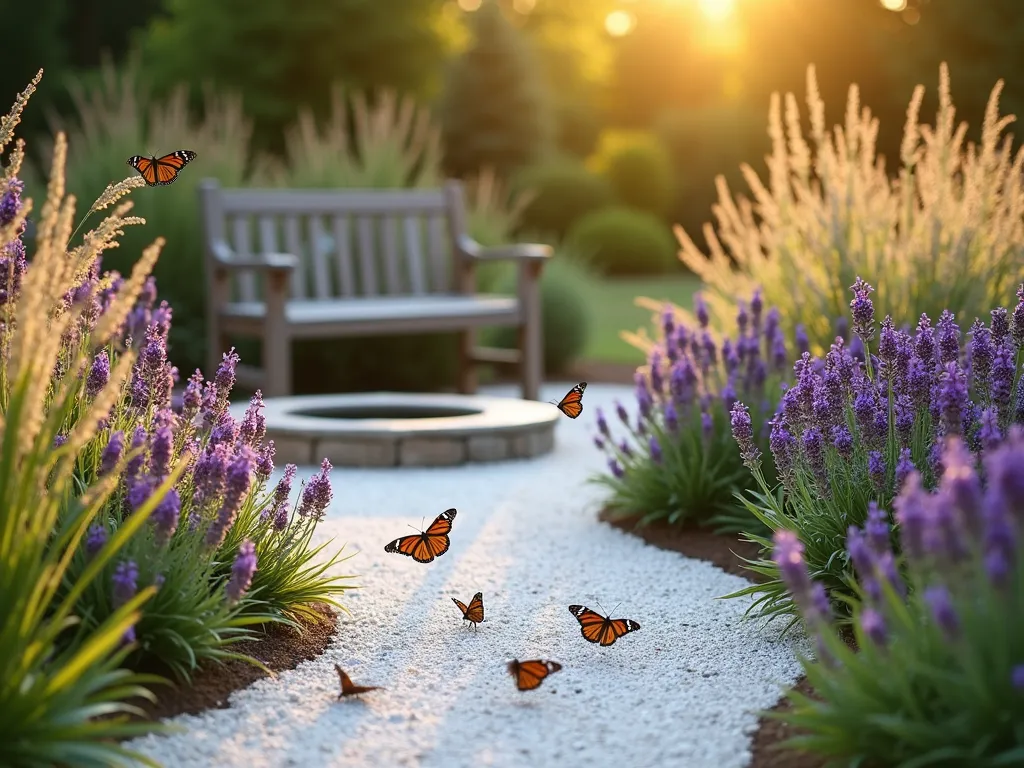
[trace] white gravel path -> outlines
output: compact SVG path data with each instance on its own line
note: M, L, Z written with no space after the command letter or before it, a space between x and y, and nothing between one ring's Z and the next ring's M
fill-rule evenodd
M644 545L643 541L595 521L603 491L585 481L604 461L591 444L595 407L631 397L629 387L589 386L582 418L558 423L555 452L537 459L443 469L333 470L335 500L318 532L360 552L342 565L342 572L358 574L361 589L348 592L336 639L323 656L232 695L229 708L173 719L185 733L134 740L132 746L170 766L436 766L440 767L613 765L619 768L658 766L738 768L749 763L749 736L756 724L755 710L772 706L799 674L793 643L742 619L744 600L714 600L746 583L706 563ZM427 566L383 551L386 543L451 507L458 508L448 553ZM599 610L598 601L616 616L634 619L643 627L605 648L585 642L567 605L578 602ZM504 665L511 658L553 658L564 665L536 691L518 692ZM450 596L466 602L477 590L484 593L486 619L476 632L466 627ZM335 661L359 684L377 684L387 688L338 703ZM545 386L545 399L561 397L568 385Z

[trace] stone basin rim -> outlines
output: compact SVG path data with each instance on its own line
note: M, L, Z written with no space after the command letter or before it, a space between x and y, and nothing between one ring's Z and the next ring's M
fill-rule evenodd
M405 437L471 436L475 435L519 433L556 425L560 414L556 407L546 402L479 395L430 394L394 392L361 393L293 396L266 399L263 410L269 436L330 438L360 437L393 440ZM471 409L478 412L463 415L388 419L361 418L351 419L301 415L297 411L338 408L379 407L392 406ZM244 402L230 406L234 416L240 419L247 406Z

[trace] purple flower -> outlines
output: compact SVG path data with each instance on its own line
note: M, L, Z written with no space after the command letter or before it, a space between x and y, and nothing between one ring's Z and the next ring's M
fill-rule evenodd
M881 614L872 608L868 607L863 609L860 615L860 624L862 632L877 646L884 646L886 642L887 634L885 622Z
M912 471L907 475L900 493L893 503L896 513L896 518L900 526L900 536L902 549L911 560L920 560L929 555L925 548L926 540L925 531L930 519L930 498L922 486L920 472Z
M95 556L106 543L108 536L107 529L103 526L98 524L94 524L89 527L85 537L85 547L86 557L90 559Z
M95 398L108 383L110 375L110 360L106 350L102 350L95 356L86 379L86 395L90 400Z
M266 420L262 413L264 405L261 391L257 390L251 399L250 404L245 413L239 429L239 437L245 444L254 449L261 443L266 434Z
M1018 517L1018 524L1024 525L1024 472L1019 471L1024 464L1024 448L1016 427L1010 431L1010 439L986 457L985 465L988 488L986 507L1004 510L1007 515Z
M135 428L130 446L130 451L137 453L127 462L126 473L130 478L141 474L145 459L145 453L142 449L145 445L147 436L145 428L140 425Z
M670 401L665 404L664 411L664 419L666 427L671 434L676 434L679 426L677 411L673 403Z
M713 419L710 413L704 410L701 414L702 435L706 438L710 437L714 427Z
M999 343L996 347L992 362L990 394L993 404L997 406L1001 412L1005 412L1011 401L1015 368L1014 351L1007 345Z
M969 346L969 355L971 371L975 386L981 389L987 388L992 371L993 365L994 350L991 339L991 333L979 320L975 320L970 331L971 340Z
M593 436L593 441L596 448L603 451L605 448L605 443L603 439L598 435Z
M181 505L179 493L175 488L171 488L163 497L154 510L150 518L154 526L157 539L162 542L168 542L178 527Z
M710 320L707 306L701 294L699 293L694 295L694 301L695 313L701 328L707 328Z
M801 324L797 324L794 332L797 349L799 354L802 355L809 352L809 339L805 327Z
M898 349L898 339L896 330L893 323L891 315L887 315L882 324L879 337L878 354L880 360L891 368L895 361Z
M707 331L703 331L701 338L702 349L704 354L702 362L709 367L715 365L718 359L717 352L717 348L711 334Z
M124 433L119 430L112 433L110 437L107 445L102 453L98 475L102 477L111 473L116 467L121 458L124 448Z
M675 328L675 312L672 303L666 303L663 308L662 315L662 326L664 337L667 343L671 338Z
M321 464L321 471L309 481L303 491L300 504L298 510L298 514L303 517L312 517L318 520L322 518L333 497L333 493L330 481L330 474L332 466L328 459L324 458Z
M833 427L832 434L833 445L837 452L843 459L848 460L852 458L854 445L852 436L848 428L844 425L840 425Z
M234 418L229 413L225 411L220 416L218 421L211 431L209 441L209 445L213 445L224 444L228 446L233 446L238 439L239 435L238 425Z
M170 426L165 425L157 428L154 433L151 446L150 463L150 473L155 477L162 479L170 473L173 447L173 434Z
M746 333L749 322L749 315L746 306L741 300L738 304L736 320L737 321L737 325L740 335L744 335Z
M802 448L812 473L823 486L827 486L827 481L823 435L817 427L811 427L802 434ZM825 487L819 490L825 491Z
M275 441L270 440L259 448L257 455L255 471L257 476L264 481L272 474L274 467L274 459L276 451Z
M206 542L208 546L219 547L223 541L226 534L233 524L250 488L254 459L252 451L247 446L243 446L228 466L224 486L224 497L216 518L207 532Z
M904 389L906 394L911 400L915 409L921 409L930 406L932 380L930 370L931 363L927 363L916 355L910 360Z
M783 476L787 475L792 471L796 448L796 439L781 421L773 420L769 441L770 449L779 472Z
M980 427L978 433L978 439L985 451L993 450L1002 440L1002 434L998 424L998 412L994 407L982 410L980 420Z
M234 603L241 599L249 587L254 574L257 569L257 559L254 542L246 538L240 545L232 567L231 576L225 589L228 602Z
M139 573L137 564L132 560L120 562L116 567L112 579L112 602L115 609L120 607L131 600L137 594L137 582Z
M897 491L901 490L907 477L916 469L911 456L911 450L908 448L903 448L900 453L899 459L896 467L895 474L896 487Z
M656 349L651 352L649 363L650 367L650 381L651 391L660 397L664 390L664 379L661 355L659 351Z
M747 406L737 401L731 411L731 425L732 433L740 449L740 454L746 466L751 466L759 462L762 453L754 443L754 439L752 423Z
M656 464L662 464L663 458L661 447L656 437L653 434L649 439L649 450L652 461Z
M954 315L947 310L943 310L937 326L938 336L938 347L940 364L945 365L959 360L959 349L960 331L955 321Z
M1024 345L1024 283L1017 290L1018 303L1012 313L1011 326L1011 333L1014 343L1019 351Z
M202 508L218 499L223 492L229 455L229 447L222 444L215 446L208 446L196 463L193 475L194 492L193 505L198 508Z
M727 411L731 411L737 400L737 393L733 377L730 376L720 394L723 403Z
M600 434L607 438L610 437L610 431L605 417L601 408L599 407L596 412L597 420L597 426Z
M182 396L182 401L183 413L186 417L186 421L191 422L198 411L202 403L203 385L203 379L201 371L197 369L188 380Z
M854 293L854 297L850 304L853 321L854 332L865 340L872 339L874 331L874 306L868 294L874 289L859 276L851 288Z
M930 366L934 361L935 355L935 343L934 330L927 315L923 314L920 317L914 341L914 354L924 362Z
M912 400L906 395L899 395L896 399L894 405L894 422L897 434L901 444L905 446L911 443L913 430L916 418L916 413Z
M961 434L966 411L968 394L966 377L956 362L950 361L945 364L937 386L935 404L939 413L942 434Z
M877 493L882 494L885 488L886 472L886 466L885 459L879 451L870 451L868 457L868 471L869 477Z
M24 189L24 182L16 178L11 178L3 192L0 196L0 226L7 226L13 221L20 211L22 206L20 196Z
M287 464L285 470L284 475L278 483L275 489L274 499L274 503L279 505L287 502L290 494L292 483L297 471L296 465L292 464Z
M618 461L614 458L609 458L608 463L609 469L612 475L617 479L622 479L625 473Z
M616 412L618 416L622 423L628 426L629 424L629 417L628 413L623 405L617 399L615 402Z
M761 315L763 307L763 297L760 287L755 289L750 301L750 306L754 330L756 331L760 323Z
M796 603L800 606L806 621L810 624L828 620L828 604L820 584L815 584L811 581L803 556L804 548L795 532L783 529L776 532L774 538L773 559L779 567L781 577Z
M928 606L936 623L948 640L954 640L959 635L959 619L953 606L950 594L946 586L936 585L927 588L924 593L924 599Z
M1011 672L1011 683L1015 690L1020 691L1024 691L1024 664L1019 664L1014 667Z
M991 321L990 325L992 342L995 347L1002 346L1004 342L1008 339L1010 332L1010 326L1008 314L1005 308L999 307L990 311Z
M631 458L633 455L633 453L628 442L624 438L618 446L619 450L624 457Z

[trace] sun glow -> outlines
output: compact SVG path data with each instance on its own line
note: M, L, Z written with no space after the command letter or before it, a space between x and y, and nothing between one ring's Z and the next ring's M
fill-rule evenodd
M717 23L723 22L731 16L734 10L735 0L699 0L699 7L706 18L710 21Z
M635 19L633 15L627 11L619 10L610 13L606 16L605 23L606 30L612 37L621 37L630 33L633 29L635 25Z
M881 5L888 10L896 12L903 12L908 6L907 0L879 0Z

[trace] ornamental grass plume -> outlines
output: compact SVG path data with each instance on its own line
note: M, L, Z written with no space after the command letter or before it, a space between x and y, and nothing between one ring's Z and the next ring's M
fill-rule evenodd
M1024 285L1018 293L1018 303L1012 315L1000 307L991 311L989 325L976 318L965 336L954 314L944 309L935 325L923 314L914 328L899 329L890 316L880 324L874 311L872 286L858 278L852 286L851 314L860 352L839 335L823 359L804 353L794 366L795 384L786 391L771 422L770 449L782 493L778 494L772 481L752 463L759 491L749 493L744 502L751 514L773 531L792 530L804 545L806 563L829 596L839 617L847 616L850 595L847 528L864 526L868 509L887 519L898 491L913 477L927 490L998 448L1012 424L1024 422L1016 404L1024 389L1015 368L1024 344L1024 333L1014 334L1024 323ZM772 541L754 530L746 537L762 546L761 560L750 567L766 580L734 594L757 596L751 610L760 616L795 615L796 608L780 578L778 567L766 554L771 551ZM944 438L959 436L966 455L941 451Z
M946 307L969 323L1005 298L1018 278L1024 251L1024 156L1004 131L1015 118L998 114L1003 81L997 81L989 99L978 145L965 140L968 126L956 123L947 65L940 65L937 114L933 126L919 123L924 86L916 87L908 107L899 165L890 176L875 148L879 121L861 104L858 86L850 85L844 123L829 131L813 65L807 68L807 104L811 132L805 137L796 96L772 94L769 112L769 134L773 143L765 181L747 164L740 166L753 200L731 194L723 176L716 178L719 201L712 209L718 225L704 224L703 233L709 252L705 255L681 227L676 228L682 262L704 281L715 324L727 330L733 327L732 299L762 285L767 303L780 307L787 335L803 324L815 355L826 353L834 337L832 319L844 314L847 287L859 276L874 286L875 313L905 320L925 314L936 319ZM656 311L653 301L642 304Z
M810 578L805 559L781 569L781 574L820 650L819 661L801 660L814 694L789 693L792 706L770 715L797 727L799 733L785 744L843 765L1019 765L1024 754L1024 573L1024 483L1024 429L1014 424L1003 442L976 461L962 436L945 437L939 462L947 468L935 490L925 490L923 472L913 471L895 502L897 528L894 533L878 507L869 510L865 527L850 529L848 557L855 565L852 600L856 652L838 637L837 626L826 621L804 598ZM793 531L777 532L774 557L784 558L795 548Z
M766 311L759 291L755 291L749 303L740 302L737 308L738 336L719 340L710 328L706 307L699 293L696 297L697 325L686 325L671 306L663 308L657 342L649 346L647 365L636 373L636 417L620 403L615 410L621 426L613 430L605 414L598 410L595 445L607 454L609 471L594 479L611 490L605 508L615 517L637 517L639 525L662 518L671 523L713 525L722 530L749 530L757 523L736 502L733 494L753 481L743 464L758 461L770 476L774 460L761 458L768 450L767 422L776 407L790 356L775 307ZM740 396L751 405L737 409ZM620 440L612 433L621 430L626 434Z

